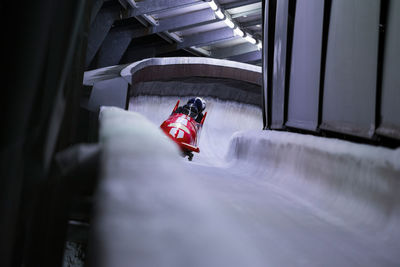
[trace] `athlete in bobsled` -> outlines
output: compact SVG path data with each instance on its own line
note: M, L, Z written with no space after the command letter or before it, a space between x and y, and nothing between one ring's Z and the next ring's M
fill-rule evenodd
M178 107L175 113L182 113L188 115L193 118L194 118L196 122L200 123L204 115L203 112L204 111L206 107L206 103L203 99L199 97L195 97L188 100L188 101L184 106Z
M179 99L177 102L171 114L167 120L162 123L160 127L164 132L168 136L179 146L184 156L187 155L189 160L191 161L193 157L193 152L199 153L200 151L197 145L200 134L207 112L203 113L206 107L205 101L199 97L189 99L185 105L179 107Z

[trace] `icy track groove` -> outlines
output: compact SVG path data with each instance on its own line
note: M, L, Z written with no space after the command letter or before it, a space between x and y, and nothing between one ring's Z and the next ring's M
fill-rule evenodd
M166 138L158 127L169 114L177 99L173 97L138 97L131 100L129 112L114 108L103 108L100 117L101 124L100 139L103 149L101 184L97 195L98 203L95 231L94 250L98 256L96 266L255 266L400 266L399 212L400 208L400 151L349 143L349 142L283 132L261 131L261 112L257 107L212 99L208 99L208 115L200 140L201 155L195 155L193 163L181 158L175 145Z

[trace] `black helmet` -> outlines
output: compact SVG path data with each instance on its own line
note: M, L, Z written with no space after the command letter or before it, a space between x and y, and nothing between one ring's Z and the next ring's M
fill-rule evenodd
M198 108L198 109L202 111L205 110L206 106L206 104L205 100L199 97L196 97L195 101L196 105Z
M188 104L193 104L197 107L198 111L203 112L201 111L205 110L206 106L206 102L200 97L195 97L197 98L191 98L188 102Z

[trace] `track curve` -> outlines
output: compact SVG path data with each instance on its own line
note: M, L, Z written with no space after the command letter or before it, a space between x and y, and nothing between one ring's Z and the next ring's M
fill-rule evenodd
M262 130L261 110L258 106L206 97L208 115L200 139L200 152L191 163L180 157L177 147L164 136L158 126L168 117L178 98L183 102L193 95L185 93L174 84L176 95L171 94L171 88L162 87L156 92L169 91L170 96L136 95L130 99L129 111L113 108L103 108L100 118L101 124L100 139L103 147L102 176L98 197L95 227L97 266L130 266L134 263L139 266L252 266L400 266L400 260L400 159L400 149L394 150L307 135Z

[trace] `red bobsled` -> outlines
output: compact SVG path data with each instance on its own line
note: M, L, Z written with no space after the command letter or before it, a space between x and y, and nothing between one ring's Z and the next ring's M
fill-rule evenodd
M184 156L188 156L189 161L191 161L193 157L193 152L199 153L200 151L199 147L197 146L200 134L207 112L204 115L200 123L198 122L188 114L180 113L175 112L178 108L180 100L178 100L171 114L168 119L163 122L160 127L168 137L170 137L180 148Z

